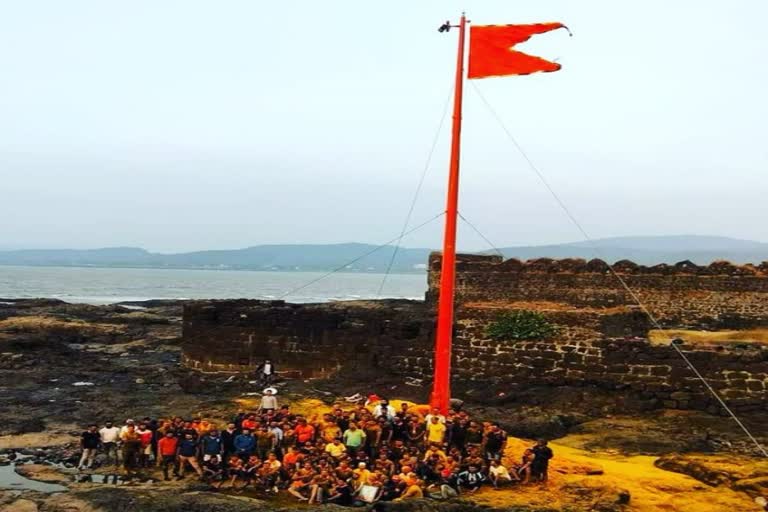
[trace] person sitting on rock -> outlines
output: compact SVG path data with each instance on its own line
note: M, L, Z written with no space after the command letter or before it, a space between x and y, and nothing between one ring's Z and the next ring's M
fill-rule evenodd
M489 478L495 490L498 490L500 485L504 483L510 483L514 481L518 481L521 480L514 469L509 470L498 460L493 459L490 463L489 472Z
M213 455L203 462L203 480L210 483L213 483L216 488L220 488L224 481L224 468L218 455Z
M419 499L424 497L424 494L422 488L424 484L423 480L416 479L411 482L403 493L397 498L392 501L398 502L408 499Z
M475 492L485 483L486 479L485 475L480 471L480 467L474 465L470 465L467 470L459 473L457 477L457 483L460 489L467 490L471 493Z
M85 468L91 469L93 466L95 456L101 441L101 437L96 424L91 424L88 429L81 434L81 447L83 451L78 465L78 469L81 470Z
M553 458L553 451L549 448L546 440L540 439L532 449L534 456L534 458L530 468L531 475L535 481L546 482L548 479L548 468L549 460Z
M516 471L521 479L523 484L527 484L530 480L531 474L531 467L535 459L535 455L532 449L526 449L523 454L521 464L515 468Z
M257 377L262 385L271 385L274 381L276 373L276 369L274 363L269 359L265 359L263 363L256 369Z

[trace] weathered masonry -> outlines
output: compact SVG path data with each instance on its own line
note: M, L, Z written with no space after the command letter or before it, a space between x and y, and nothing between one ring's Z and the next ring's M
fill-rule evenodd
M456 325L453 356L454 380L473 380L497 386L549 385L553 386L593 384L622 393L634 393L669 408L712 408L715 404L677 354L666 344L654 344L647 340L650 322L602 261L564 260L503 261L494 256L461 256L458 264ZM184 309L184 364L202 371L250 371L267 356L275 360L279 368L306 377L330 376L338 372L387 373L430 380L434 322L433 305L438 291L440 255L431 256L427 301L365 301L304 305L248 300L190 302ZM644 267L621 261L614 268L666 327L701 329L726 329L768 326L768 265L741 267L719 262L702 268L687 262L672 266ZM768 346L761 343L684 344L680 346L726 400L737 409L761 408L768 404ZM560 328L556 337L543 341L501 341L488 338L485 330L501 310L530 309L539 311Z

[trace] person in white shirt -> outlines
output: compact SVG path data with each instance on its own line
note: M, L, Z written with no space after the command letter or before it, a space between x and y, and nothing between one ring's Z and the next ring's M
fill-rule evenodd
M375 418L384 417L389 423L393 420L395 416L395 409L389 403L387 399L381 399L379 404L375 406L372 413Z
M262 411L277 410L278 406L277 399L275 395L277 391L275 388L269 387L264 390L264 394L262 397L260 408Z
M446 423L446 419L444 415L440 414L440 410L437 408L433 408L431 413L430 413L425 416L425 420L426 424L429 424L432 417L437 417L439 422L444 424Z
M514 480L521 480L514 469L509 470L497 460L491 460L489 471L489 476L494 489L498 489L500 484L506 482L511 482Z
M113 422L106 422L104 427L99 430L101 445L106 457L105 464L109 464L110 458L110 453L114 452L114 465L118 465L118 452L117 445L120 439L120 435L121 429L113 425Z

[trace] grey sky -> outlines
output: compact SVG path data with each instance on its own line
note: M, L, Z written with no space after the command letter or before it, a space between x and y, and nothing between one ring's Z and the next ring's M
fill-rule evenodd
M768 6L760 0L718 1L450 1L131 1L29 1L0 4L0 247L87 247L134 245L162 251L240 247L262 243L383 242L399 232L448 95L454 67L456 34L438 34L436 28L446 19L456 20L464 7L475 24L563 21L575 32L571 39L562 31L536 37L523 47L527 52L560 60L563 70L555 74L482 80L475 82L592 236L697 233L767 240L768 145L765 141L768 37L763 26ZM579 240L580 236L532 174L468 84L466 98L461 210L499 246ZM443 209L449 136L447 121L413 219L414 225ZM438 246L443 225L437 223L405 240L407 246ZM465 249L485 248L483 241L463 228L459 245Z

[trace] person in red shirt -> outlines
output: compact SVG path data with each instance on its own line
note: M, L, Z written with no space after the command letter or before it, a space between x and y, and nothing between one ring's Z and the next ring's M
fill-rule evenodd
M306 419L302 418L298 420L298 424L294 430L297 438L297 443L302 446L305 443L314 439L315 431L315 427L307 423Z
M252 432L258 429L259 423L256 419L256 417L254 414L250 414L242 421L241 428L243 429L247 429Z
M147 428L147 424L141 423L137 428L136 432L139 436L141 444L140 461L140 467L149 467L149 461L152 454L152 446L153 432Z
M158 441L157 448L161 463L161 467L166 481L170 479L168 472L169 465L173 465L174 475L178 477L179 466L177 460L178 439L172 431L168 431L163 438Z

